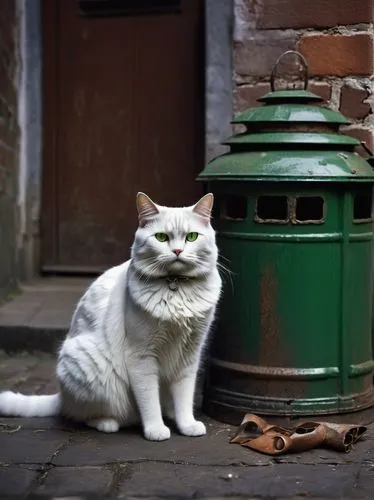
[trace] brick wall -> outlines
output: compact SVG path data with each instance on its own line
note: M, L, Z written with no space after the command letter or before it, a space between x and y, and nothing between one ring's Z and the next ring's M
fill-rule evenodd
M238 111L250 106L257 105L256 99L270 89L268 81L270 73L279 55L290 49L300 51L306 58L309 65L310 82L309 89L325 98L325 103L335 109L339 109L352 123L348 128L349 133L366 142L370 150L374 149L373 89L374 61L373 0L235 0L234 63L234 109Z
M16 237L16 217L18 170L18 142L19 136L17 120L17 91L18 69L18 26L15 0L1 0L0 15L0 300L7 296L16 286L17 280Z

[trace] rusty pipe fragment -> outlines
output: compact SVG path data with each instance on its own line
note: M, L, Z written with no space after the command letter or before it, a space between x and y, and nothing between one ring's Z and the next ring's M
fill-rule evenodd
M324 447L335 449L344 452L349 452L354 444L357 442L367 429L365 426L348 424L339 424L327 422L304 422L295 428L296 431L301 434L305 433L309 433L315 429L322 426L326 429L326 434L323 443Z
M276 425L271 425L262 418L253 414L246 414L236 434L230 441L263 453L270 455L277 455L285 453L295 453L309 450L313 448L321 447L328 448L343 452L349 452L354 444L358 441L367 429L364 425L340 424L325 422L317 422L311 421L304 422L291 429L284 428Z

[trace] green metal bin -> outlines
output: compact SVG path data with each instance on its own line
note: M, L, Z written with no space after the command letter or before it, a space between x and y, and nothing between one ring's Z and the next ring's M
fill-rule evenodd
M372 339L373 235L372 200L374 172L370 164L355 151L360 142L338 130L349 122L339 113L319 105L320 98L306 90L271 91L260 100L264 105L238 114L233 123L245 125L245 131L227 139L230 151L212 160L198 177L214 193L216 200L215 222L220 253L231 271L231 279L226 278L215 330L210 347L204 402L206 412L222 421L238 423L246 411L267 415L306 415L351 412L374 405Z

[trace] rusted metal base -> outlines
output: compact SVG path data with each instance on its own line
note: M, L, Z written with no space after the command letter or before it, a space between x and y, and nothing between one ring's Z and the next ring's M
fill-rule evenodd
M229 394L227 390L221 391L215 388L209 388L204 395L203 408L204 413L219 421L233 425L239 425L245 413L253 413L273 418L278 422L282 421L287 422L296 421L307 416L318 415L333 415L333 420L337 422L342 421L346 422L352 413L352 420L357 421L364 417L367 423L374 421L374 386L365 393L344 398L344 397L322 398L318 400L299 399L293 400L255 397L234 393Z

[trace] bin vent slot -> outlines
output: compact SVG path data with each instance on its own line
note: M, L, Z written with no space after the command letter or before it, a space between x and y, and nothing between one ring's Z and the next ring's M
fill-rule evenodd
M221 217L225 219L234 220L242 220L246 219L247 215L247 206L248 202L247 197L238 195L228 195L225 199L221 206L222 206L221 211Z
M366 221L371 220L372 216L372 197L371 193L369 194L362 194L354 196L354 220L359 222L362 221Z
M321 197L304 196L306 197L297 197L296 202L295 217L297 222L312 223L319 223L323 222L324 212L324 199Z
M284 223L288 221L288 203L287 196L260 196L257 201L257 205L256 222L273 222L275 223L280 222Z

